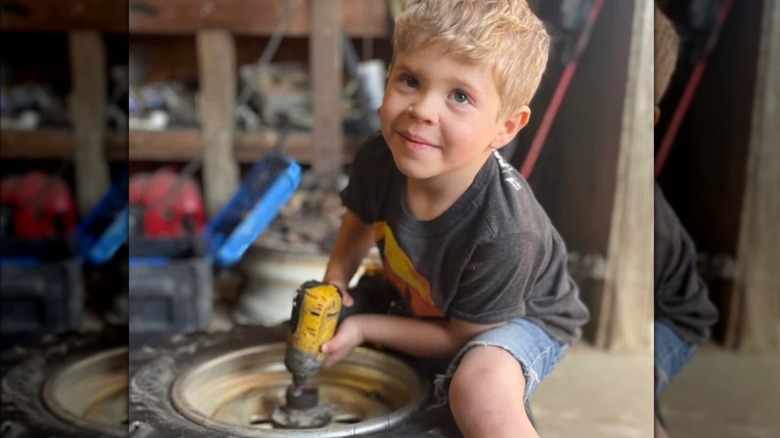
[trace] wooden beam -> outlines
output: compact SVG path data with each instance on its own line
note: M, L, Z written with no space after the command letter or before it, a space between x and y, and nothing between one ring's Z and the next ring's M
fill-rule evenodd
M597 335L597 342L602 347L617 351L644 352L652 351L653 293L653 109L652 101L653 89L652 63L653 57L653 4L651 0L638 0L634 5L633 22L623 114L623 124L618 155L617 174L610 232L604 290L605 302L603 317L609 319L601 326L606 329Z
M236 66L235 47L233 37L229 32L220 30L204 30L197 33L198 58L200 74L201 114L201 126L204 144L203 155L203 180L205 198L209 214L213 215L232 197L238 187L239 179L239 170L233 151L235 121L234 116L236 93Z
M310 64L314 121L313 138L315 139L313 155L314 159L312 167L316 179L322 187L335 189L341 170L344 144L341 109L342 74L342 31L339 12L342 4L342 0L309 0L307 4L310 8L312 27L310 38Z
M732 306L727 326L726 345L743 351L760 352L780 351L780 224L780 117L780 12L780 0L765 0L753 108L751 135L749 146L742 210L740 221Z
M71 116L73 129L75 181L77 202L82 215L86 213L103 197L109 186L109 171L105 155L106 119L107 97L106 56L102 36L99 32L90 30L71 31L69 36L72 84L71 107Z
M131 34L190 34L202 29L221 29L228 30L238 35L268 36L272 34L282 16L286 2L275 0L243 0L239 2L216 2L212 0L129 0L129 23ZM380 0L342 0L342 5L335 11L343 23L346 32L352 36L365 36L379 38L389 36L389 24L387 3ZM294 15L287 33L290 36L307 37L317 23L306 12L306 8L300 8Z
M0 0L0 27L4 31L49 32L58 32L80 29L87 29L121 33L126 33L128 28L128 12L123 8L121 3L103 0Z
M52 129L50 130L24 131L6 130L0 131L0 159L47 160L59 160L68 159L74 155L74 141L72 132L67 129ZM120 162L127 161L127 134L110 133L107 137L105 148L106 157L111 161Z
M131 130L129 134L129 155L131 161L188 161L197 156L203 148L203 138L197 130L183 130L149 131ZM250 133L237 133L234 142L234 152L236 160L242 163L254 163L276 146L279 140L279 133L275 131L263 131ZM292 133L288 136L285 152L298 162L306 164L311 164L313 160L312 134L307 133ZM345 162L350 162L363 140L362 137L348 136L345 141ZM0 156L5 158L5 146L3 146L3 152Z

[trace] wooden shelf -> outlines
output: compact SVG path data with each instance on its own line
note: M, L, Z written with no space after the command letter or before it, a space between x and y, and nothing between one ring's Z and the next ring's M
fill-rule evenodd
M43 32L59 32L77 29L87 29L107 32L158 35L188 35L203 29L224 29L239 35L271 36L283 11L282 3L277 0L243 0L239 2L216 2L212 0L129 0L129 11L121 7L121 3L104 0L0 0L0 28L4 31ZM350 37L389 37L388 7L386 3L378 0L342 0L342 13L344 29ZM309 16L304 3L297 9L286 35L303 37L308 36L310 29Z
M198 130L184 130L150 131L131 130L129 136L129 160L134 161L188 161L196 156L203 150L203 142L202 133ZM234 150L236 160L242 163L253 163L272 150L278 142L278 133L273 131L258 133L240 133L236 135ZM311 163L313 154L312 137L310 133L290 133L285 152L301 163ZM350 163L361 142L360 138L347 136L345 140L345 160Z
M67 31L77 29L86 29L120 33L126 33L128 29L128 14L120 2L101 0L0 0L0 28L4 31L45 32L52 32Z
M74 148L73 136L71 131L67 129L53 129L32 131L2 130L0 134L0 158L7 159L35 159L42 160L46 159L59 160L72 156ZM106 148L106 158L111 161L125 161L127 157L127 139L124 134L112 133L107 135Z
M284 10L281 2L277 0L245 0L234 2L216 2L212 0L129 0L129 30L131 34L174 35L191 34L204 29L215 29L226 30L238 35L271 36ZM389 14L386 2L377 0L342 0L342 14L344 30L351 36L385 37L389 36ZM308 36L310 31L310 20L306 1L299 6L290 23L287 36Z
M132 130L126 138L123 134L112 133L107 135L106 148L107 159L111 161L187 161L195 157L204 148L201 131L191 129L164 131L148 131ZM37 131L3 130L0 134L0 158L4 159L57 160L69 157L73 152L73 140L71 131L67 129L38 130ZM242 163L253 163L272 150L278 141L278 133L273 131L258 133L244 133L236 135L235 150L236 160ZM301 163L312 163L312 136L308 133L295 133L290 135L285 152ZM361 138L347 135L345 142L345 160L350 163L361 142Z

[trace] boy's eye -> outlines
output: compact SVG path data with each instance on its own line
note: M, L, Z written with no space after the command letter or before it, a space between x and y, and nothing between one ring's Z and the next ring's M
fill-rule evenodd
M469 97L464 93L460 91L457 91L453 92L452 97L455 102L460 104L464 104L469 102Z
M402 78L403 83L407 86L414 88L416 88L419 84L417 80L414 77L406 75Z

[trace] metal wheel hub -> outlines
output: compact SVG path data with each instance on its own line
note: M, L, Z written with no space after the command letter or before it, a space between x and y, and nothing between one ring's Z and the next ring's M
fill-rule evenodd
M337 437L368 433L395 426L421 407L427 395L428 386L412 368L394 357L368 349L359 348L340 363L309 380L319 386L319 402L330 411L330 420L324 427L313 429L282 429L273 422L273 410L285 404L285 392L291 381L291 376L284 366L284 343L274 343L239 350L207 360L189 369L173 383L171 401L176 410L191 421L224 434L252 437L297 436Z
M45 407L54 415L63 421L83 429L102 433L108 436L126 436L128 421L128 369L127 362L128 352L127 348L117 348L86 357L66 366L47 379L44 384L42 396Z

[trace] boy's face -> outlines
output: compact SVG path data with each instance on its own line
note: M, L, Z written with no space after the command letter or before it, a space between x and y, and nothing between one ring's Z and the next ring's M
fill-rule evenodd
M501 101L491 69L467 63L451 56L441 44L434 44L413 50L396 53L380 113L383 135L389 145L395 162L400 171L409 178L421 180L436 178L439 182L456 181L452 178L473 178L479 170L492 150L505 146L527 122L530 110L525 106L510 116L499 117Z

